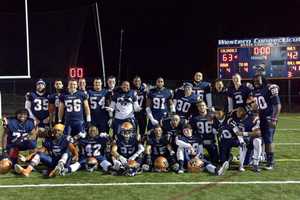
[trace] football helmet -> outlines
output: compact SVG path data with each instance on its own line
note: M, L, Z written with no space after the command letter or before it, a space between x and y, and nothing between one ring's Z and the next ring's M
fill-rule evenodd
M166 158L162 156L159 156L159 157L155 159L154 163L154 167L155 171L160 172L167 172L168 170L169 164Z
M121 126L120 133L121 131L121 135L126 139L124 140L129 140L131 136L132 138L134 131L134 125L133 127L132 123L128 122L124 122Z
M11 170L12 166L12 163L9 159L5 158L7 159L2 159L0 162L0 174L5 174L9 172Z
M59 123L57 124L55 124L52 129L51 133L51 137L54 138L58 138L64 134L64 132L63 134L65 126L63 124Z
M195 158L192 159L188 162L187 167L187 171L193 173L197 173L203 171L204 167L204 162L200 159L195 157Z
M98 168L98 162L96 158L94 157L90 157L88 158L87 158L85 166L87 171L92 172Z

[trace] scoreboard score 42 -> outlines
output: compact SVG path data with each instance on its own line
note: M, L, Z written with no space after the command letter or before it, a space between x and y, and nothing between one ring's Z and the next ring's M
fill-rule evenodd
M267 78L276 79L285 79L300 78L300 37L278 37L276 38L258 38L238 40L219 40L218 43L217 55L218 77L222 79L231 79L235 73L239 73L243 78L250 79L254 76L258 69L263 68Z

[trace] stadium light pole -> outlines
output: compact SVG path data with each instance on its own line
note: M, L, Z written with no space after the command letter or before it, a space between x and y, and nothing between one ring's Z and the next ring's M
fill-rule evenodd
M120 84L121 76L121 69L122 61L123 45L123 37L124 31L125 30L121 29L120 34L120 46L119 55L118 70L118 84Z
M95 3L96 15L97 26L98 32L98 36L100 52L102 66L103 80L104 87L106 87L106 83L105 66L103 51L103 48L101 32L100 15L99 16L98 2Z

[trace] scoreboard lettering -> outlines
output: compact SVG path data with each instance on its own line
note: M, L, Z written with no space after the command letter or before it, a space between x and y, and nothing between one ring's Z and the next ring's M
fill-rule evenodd
M277 38L258 38L242 40L219 40L218 43L217 55L218 77L224 79L231 79L235 73L239 73L244 78L252 78L257 72L259 66L264 70L266 77L276 79L283 79L300 78L300 37L279 37Z

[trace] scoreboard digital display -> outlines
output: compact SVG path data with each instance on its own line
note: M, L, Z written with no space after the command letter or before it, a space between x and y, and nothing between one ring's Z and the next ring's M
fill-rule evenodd
M238 40L218 40L217 58L218 72L218 77L222 79L231 79L235 73L239 73L243 78L250 79L255 75L258 69L263 69L267 78L276 79L287 79L300 78L300 37L278 37L276 38L258 38Z

